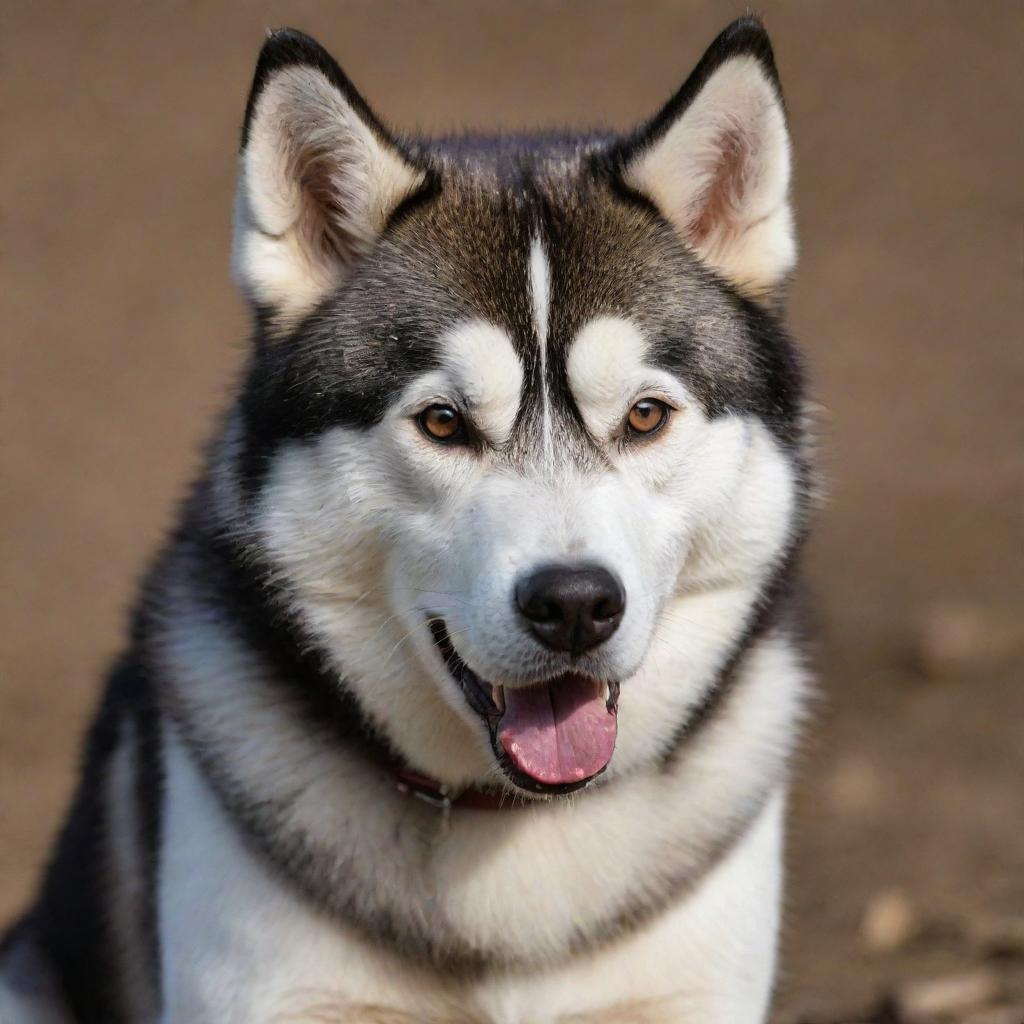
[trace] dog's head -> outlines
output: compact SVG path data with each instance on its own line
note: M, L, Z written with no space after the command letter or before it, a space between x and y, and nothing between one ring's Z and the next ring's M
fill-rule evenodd
M328 654L365 713L413 765L455 785L496 775L533 792L568 792L614 764L624 770L657 756L695 706L793 538L800 499L800 372L777 315L781 288L794 263L787 131L771 50L760 23L746 18L725 30L666 108L631 135L410 141L388 133L326 52L305 36L287 30L270 36L261 56L246 115L236 216L235 273L257 312L258 335L245 391L229 437L236 482L229 503L311 642Z

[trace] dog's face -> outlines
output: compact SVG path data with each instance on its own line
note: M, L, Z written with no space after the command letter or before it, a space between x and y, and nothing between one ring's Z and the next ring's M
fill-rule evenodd
M263 325L230 446L238 488L229 502L309 637L328 654L370 718L414 766L455 785L496 775L529 792L569 792L614 764L623 771L658 755L703 694L691 682L723 643L721 608L733 609L736 631L792 536L799 494L800 382L792 351L770 307L793 261L788 190L788 141L769 50L762 33L720 40L662 114L628 139L465 141L442 147L396 143L380 126L327 55L303 36L273 36L262 57L247 116L236 234L236 269Z

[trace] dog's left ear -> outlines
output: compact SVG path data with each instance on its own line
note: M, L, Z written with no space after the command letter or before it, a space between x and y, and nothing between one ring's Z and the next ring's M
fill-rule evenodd
M759 19L745 16L730 25L715 40L687 81L660 113L624 143L613 156L624 184L651 201L703 261L751 298L770 298L795 264L796 250L789 197L790 147L782 98L769 37Z

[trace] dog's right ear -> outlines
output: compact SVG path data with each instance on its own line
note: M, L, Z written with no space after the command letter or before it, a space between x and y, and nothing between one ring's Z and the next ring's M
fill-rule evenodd
M397 207L426 183L426 170L416 167L367 106L332 57L317 42L299 32L288 29L272 32L261 51L245 114L235 218L233 265L236 280L253 303L280 329L305 314L345 277L354 262L370 249Z

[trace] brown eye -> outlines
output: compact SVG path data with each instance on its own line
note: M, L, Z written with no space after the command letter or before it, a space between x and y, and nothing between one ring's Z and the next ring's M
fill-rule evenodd
M430 406L419 414L418 421L421 428L426 435L433 440L445 443L456 443L465 439L465 429L462 418L458 411L454 407L438 404Z
M636 435L649 435L655 432L665 424L669 417L669 407L664 403L655 399L641 399L630 409L627 420L629 433Z

